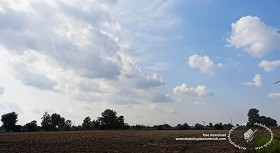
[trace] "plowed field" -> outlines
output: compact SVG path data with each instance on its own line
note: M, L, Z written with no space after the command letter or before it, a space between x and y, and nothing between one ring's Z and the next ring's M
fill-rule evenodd
M240 150L236 149L227 141L179 141L174 138L197 137L203 137L203 133L211 134L224 133L228 134L227 130L216 131L206 130L198 131L194 130L178 131L173 130L167 131L146 131L144 130L140 131L129 130L125 131L98 131L76 132L53 132L7 133L0 133L0 153L27 152L31 153L40 152L49 152L53 153L64 152L110 152L114 153L123 152L129 152L133 153L138 152L170 152L174 153L178 152L199 153L219 153L223 152L230 153L241 152ZM275 135L280 136L280 131L273 131Z

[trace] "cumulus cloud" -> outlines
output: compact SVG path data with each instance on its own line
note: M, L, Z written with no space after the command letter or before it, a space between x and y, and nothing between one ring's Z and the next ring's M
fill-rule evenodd
M267 95L271 98L280 98L280 93L270 93Z
M3 95L5 90L4 91L4 87L0 86L0 95Z
M156 74L154 74L150 76L146 76L145 78L141 78L139 79L138 77L136 84L137 87L147 89L145 88L155 87L163 85L165 85L165 82Z
M280 48L280 36L278 32L277 34L277 29L262 22L260 18L255 16L245 16L243 17L242 17L237 21L231 25L232 29L231 35L230 36L227 40L229 46L232 46L236 48L241 48L243 49L250 54L255 57L260 57L266 53L268 51L278 48Z
M280 67L280 60L268 61L264 60L259 63L259 67L263 68L265 70L263 71L269 72L273 71L279 67Z
M188 87L187 84L183 83L182 85L178 86L177 86L173 89L173 93L176 95L181 94L186 94L192 96L208 96L213 94L207 90L209 89L205 88L207 87L203 85L198 85L198 86L194 88L192 87Z
M222 66L224 65L220 63L218 64L214 64L212 60L206 55L202 56L200 56L196 54L191 56L190 56L187 63L188 63L188 65L192 68L196 68L200 69L201 72L206 73L214 73L214 71L218 68L224 67Z
M252 82L245 82L244 85L248 86L252 86L261 87L262 85L262 78L260 74L256 74L254 77Z
M17 79L27 86L31 86L41 90L59 91L67 94L74 99L80 101L96 101L107 102L122 101L125 103L136 103L145 101L152 102L166 101L171 100L169 96L158 92L155 88L165 85L165 82L156 74L149 75L144 73L133 61L131 56L128 50L129 46L123 44L124 40L119 42L122 32L129 32L122 25L128 23L122 20L122 16L126 16L130 12L124 11L114 14L119 10L123 9L122 2L114 1L96 1L86 0L82 3L76 0L68 1L63 0L55 1L21 1L21 2L6 0L0 1L0 35L6 37L0 37L1 57L1 62L6 64L5 68L10 69L4 72ZM165 11L172 2L165 2L161 5L162 1L157 1L152 6L160 5L160 8L152 16L157 17L156 24L149 23L155 29L164 22L172 21L177 22L171 16L165 17ZM173 23L168 26L158 27L161 28L167 28L173 25ZM137 21L142 20L145 18L138 18ZM139 25L139 28L147 27ZM131 91L129 97L127 91ZM132 3L127 1L125 4ZM147 24L145 21L140 23ZM116 18L120 22L115 21Z

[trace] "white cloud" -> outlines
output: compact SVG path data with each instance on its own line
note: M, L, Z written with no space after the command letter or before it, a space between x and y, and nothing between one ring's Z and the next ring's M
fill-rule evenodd
M273 71L279 67L280 67L280 60L268 61L264 60L259 63L259 67L263 68L265 70L263 71L269 72Z
M145 88L155 87L163 85L165 85L165 82L163 81L162 80L157 74L154 74L150 76L146 76L145 78L138 78L136 82L136 85L137 87L147 89Z
M183 83L181 86L177 86L173 89L173 93L176 95L181 94L186 94L192 96L208 96L214 94L210 92L209 92L207 88L205 87L207 86L202 85L198 85L198 86L194 88L192 87L188 87L187 84Z
M4 0L0 2L1 13L0 18L0 35L5 35L5 37L0 37L0 44L1 50L0 55L1 63L5 64L5 73L19 80L22 84L42 90L58 91L66 94L74 99L79 101L96 102L107 102L134 103L166 101L171 100L169 96L158 92L155 88L165 85L165 83L158 74L147 75L134 63L128 51L129 46L123 44L119 41L122 32L129 32L121 25L126 23L126 21L121 21L113 12L124 7L121 2L115 1L93 1L87 0L82 3L76 0L70 1L44 1L40 2L34 1L27 1L19 3L15 1ZM161 23L178 20L169 16L168 19L164 17L166 10L172 2L166 2L156 1L154 7L162 3L158 13L151 16L158 17L157 24L163 26L158 28L168 28L174 24L168 26ZM145 20L144 16L139 18L134 22L138 22L145 24L149 24L140 20ZM130 14L126 9L122 9L126 11L118 13ZM156 29L158 25L152 24L149 25ZM139 28L146 28L146 25L139 25ZM115 19L120 20L116 23ZM134 19L130 15L129 18Z
M260 74L256 74L254 77L252 82L245 82L244 85L248 86L252 86L261 87L262 85L262 78Z
M250 54L255 57L260 57L268 51L272 50L276 48L280 48L280 36L278 32L277 34L277 29L268 25L267 25L263 22L262 22L260 18L255 16L244 16L239 19L236 23L232 23L232 31L230 36L228 39L229 46L232 46L236 48L241 48L243 49Z
M280 98L280 93L270 93L267 95L271 98Z
M201 72L208 73L214 73L214 71L218 68L222 68L223 66L224 65L220 63L218 64L214 64L212 60L206 55L202 56L200 56L196 54L191 56L190 56L187 63L188 63L188 65L192 68L196 68L200 69Z

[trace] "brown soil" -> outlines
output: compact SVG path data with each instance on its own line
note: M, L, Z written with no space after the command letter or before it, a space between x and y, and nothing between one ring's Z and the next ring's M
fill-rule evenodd
M181 153L185 152L192 153L219 153L224 152L229 153L242 152L236 148L227 141L176 141L175 138L196 137L203 137L203 133L211 134L224 133L228 134L227 130L216 131L206 130L198 131L194 130L176 131L171 130L169 131L139 131L129 130L127 131L98 131L76 132L46 132L24 133L0 133L0 153L26 152L30 152L34 153L39 152L49 152L53 153L64 152L110 152L114 153L125 152L129 152L133 153L138 152L164 152ZM280 135L280 131L272 132L276 135Z

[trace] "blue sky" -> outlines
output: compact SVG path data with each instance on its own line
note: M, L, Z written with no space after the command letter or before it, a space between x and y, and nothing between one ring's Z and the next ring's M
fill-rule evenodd
M0 114L15 111L19 114L19 123L24 124L33 120L39 121L44 112L58 113L67 119L71 119L75 125L80 124L86 116L96 119L107 107L116 110L119 115L124 115L126 121L130 124L144 124L149 125L160 124L164 122L173 125L187 122L188 124L216 122L228 123L232 119L234 124L247 122L247 113L250 108L256 108L260 110L260 114L272 117L280 122L279 110L280 90L279 85L271 84L280 79L280 33L276 32L280 29L279 6L280 2L276 0L267 2L256 1L222 1L202 0L196 1L170 0L166 1L160 0L149 1L119 0L94 1L86 0L82 2L77 0L39 1L32 0L28 1L2 0L0 4Z

